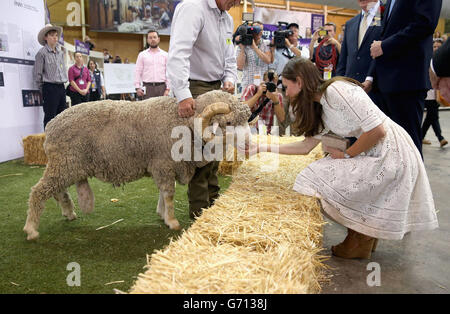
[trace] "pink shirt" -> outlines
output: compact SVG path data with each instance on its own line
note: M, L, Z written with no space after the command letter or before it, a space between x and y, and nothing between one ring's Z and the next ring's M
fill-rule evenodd
M141 87L141 82L151 83L166 82L166 88L169 89L169 82L167 78L166 72L166 68L168 56L167 52L158 48L158 52L154 52L149 48L139 53L136 64L135 73L135 88Z
M83 66L83 72L80 78L76 79L80 76L81 68L78 68L75 63L74 65L69 68L68 72L68 76L69 82L74 81L80 89L85 90L89 82L91 82L91 78L90 76L89 69L85 66ZM70 89L74 92L76 92L76 90L71 86L70 85Z

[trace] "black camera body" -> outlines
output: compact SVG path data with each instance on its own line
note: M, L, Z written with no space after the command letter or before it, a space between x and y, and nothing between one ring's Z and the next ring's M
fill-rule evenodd
M274 78L274 72L273 70L269 70L268 75L268 82L264 83L266 84L267 91L271 92L272 93L276 91L277 87L277 85L276 84L272 82ZM265 95L265 92L264 93Z
M286 44L285 43L285 39L292 35L293 33L291 30L287 29L283 29L283 25L285 27L287 27L288 23L286 22L278 22L278 30L274 32L274 44L277 49L280 49L285 48Z
M245 23L239 26L235 34L235 37L239 36L239 40L236 41L236 44L242 44L245 46L251 46L253 42L253 36L254 34L258 34L262 31L261 27L257 26L252 26L248 25L248 22L245 22Z
M271 82L267 82L266 84L267 90L268 91L272 93L275 92L277 87L275 83Z

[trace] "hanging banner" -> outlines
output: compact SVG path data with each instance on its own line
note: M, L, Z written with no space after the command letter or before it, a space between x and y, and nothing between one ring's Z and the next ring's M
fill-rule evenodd
M33 67L36 53L42 47L37 40L37 33L45 26L45 18L44 1L28 0L1 0L0 5L0 104L0 162L23 157L22 138L31 134L43 132L43 120L42 97L38 88L33 81Z
M313 33L317 30L324 25L324 15L316 14L311 14L311 27L312 33Z
M91 54L90 53L90 48L89 44L86 43L79 40L75 40L75 51L87 55Z
M89 22L91 31L115 32L130 33L137 33L146 34L150 28L158 31L160 35L170 35L171 24L176 5L182 1L176 0L154 0L150 1L146 0L117 0L113 1L109 0L100 1L96 0L90 0L89 5Z

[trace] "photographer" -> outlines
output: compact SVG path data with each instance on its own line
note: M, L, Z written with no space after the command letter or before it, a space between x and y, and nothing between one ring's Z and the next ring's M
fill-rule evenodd
M236 52L237 58L237 69L243 71L242 85L243 89L254 83L255 76L260 78L262 74L266 71L267 65L272 63L274 59L272 52L268 46L261 40L262 36L263 24L260 22L255 22L251 25L254 27L252 44L248 46L245 46L240 42L241 36L236 36L236 41L239 45Z
M281 74L285 66L289 60L295 57L300 56L309 59L309 50L305 49L302 50L298 40L299 38L299 25L295 23L291 23L287 25L286 29L292 32L285 40L285 46L282 48L277 48L274 43L272 49L274 56L274 63L269 67L275 69L276 73ZM279 135L281 136L285 134L288 127L292 124L293 120L290 116L290 99L286 95L280 83L278 86L278 90L281 94L283 99L282 106L284 108L285 116L283 120L278 119L279 123ZM291 134L295 134L294 129L293 131L291 126ZM280 26L283 22L279 22Z
M246 87L242 94L241 100L247 104L253 113L260 110L258 122L255 128L259 129L259 122L262 120L267 129L267 133L270 133L274 122L274 116L275 114L279 122L283 122L285 118L285 112L282 103L282 95L276 91L276 84L278 80L278 76L274 70L269 70L264 73L264 81L258 86L251 84Z
M287 24L287 29L293 33L284 39L286 44L284 48L277 48L272 44L271 50L274 56L274 63L270 67L275 69L278 75L280 75L284 67L289 60L296 56L301 56L309 58L310 57L303 54L305 54L302 50L300 45L298 41L299 35L299 28L298 24L294 23Z
M336 31L336 25L330 22L325 24L323 28L321 28L314 33L309 47L310 53L310 60L315 63L320 72L324 78L324 79L328 79L336 75L336 70L341 49L341 44L335 39ZM323 72L331 72L331 77L326 75L328 74ZM314 46L318 43L317 47Z

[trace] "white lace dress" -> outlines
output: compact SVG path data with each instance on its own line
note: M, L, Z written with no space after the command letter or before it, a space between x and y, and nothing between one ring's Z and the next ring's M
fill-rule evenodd
M325 128L321 134L331 131L343 137L357 137L382 123L387 135L375 146L365 153L349 159L333 159L329 156L312 163L298 175L293 188L299 193L320 198L325 213L337 222L356 231L375 238L397 240L402 239L405 233L415 230L427 230L437 228L438 224L431 189L421 156L407 132L387 117L371 100L361 88L348 82L338 81L331 84L320 101L323 107L323 120Z

